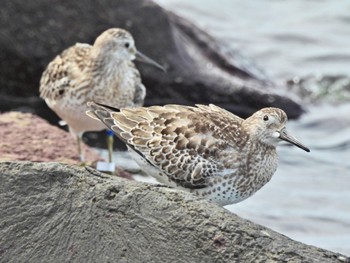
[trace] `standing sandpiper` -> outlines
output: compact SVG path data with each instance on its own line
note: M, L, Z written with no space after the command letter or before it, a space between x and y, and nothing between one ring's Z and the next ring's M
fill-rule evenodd
M90 117L101 120L108 127L122 140L126 143L132 156L145 172L154 177L162 183L188 191L224 206L242 201L251 196L269 181L276 170L278 161L276 150L277 143L283 140L295 145L309 153L310 150L288 134L285 128L287 117L285 112L277 108L263 108L245 120L225 110L214 105L205 106L200 104L195 107L175 105L144 107L117 110L110 107L88 102L90 110L86 112Z
M97 131L106 129L105 125L94 120L85 115L87 109L86 102L91 101L104 102L114 106L122 108L139 106L143 105L146 92L141 80L139 72L136 68L132 60L136 59L164 70L160 65L136 50L133 38L130 33L125 30L117 28L113 28L105 31L96 39L93 45L78 43L71 47L65 50L52 61L49 64L43 73L40 83L40 96L45 100L47 104L58 116L68 124L70 132L78 138L78 150L81 161L85 161L81 149L81 138L83 133L87 131ZM112 147L113 141L109 138L108 145L110 163L111 161Z

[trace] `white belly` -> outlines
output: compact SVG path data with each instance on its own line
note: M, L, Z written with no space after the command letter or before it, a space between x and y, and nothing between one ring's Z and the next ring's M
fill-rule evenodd
M60 118L66 122L69 127L70 131L75 134L81 134L87 131L99 131L107 128L103 123L88 116L85 113L88 109L86 105L75 103L76 104L70 103L65 103L53 102L47 99L45 100L48 105Z

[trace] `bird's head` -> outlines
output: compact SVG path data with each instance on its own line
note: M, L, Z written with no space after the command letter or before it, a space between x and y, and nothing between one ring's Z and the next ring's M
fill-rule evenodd
M163 67L156 62L140 52L136 50L135 42L131 34L127 31L123 29L117 28L112 28L103 32L96 40L93 47L96 47L104 52L113 59L119 61L128 61L137 60L151 65L161 70L165 71L164 67Z
M263 108L255 113L247 119L243 121L243 127L249 134L252 139L258 140L266 145L275 146L282 140L290 143L308 152L310 151L309 149L292 136L288 134L285 126L288 118L286 114L283 110L276 108Z

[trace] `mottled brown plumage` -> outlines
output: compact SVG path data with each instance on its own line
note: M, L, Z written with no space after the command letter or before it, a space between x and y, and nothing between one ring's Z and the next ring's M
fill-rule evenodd
M253 194L269 181L277 168L277 162L276 145L281 140L286 140L309 152L309 150L285 132L285 126L288 117L282 110L275 108L264 108L245 120L223 109L213 105L192 107L176 105L156 106L146 108L122 109L117 112L91 102L88 103L90 110L86 113L91 117L100 120L128 145L132 155L145 171L162 182L194 193L222 205L230 204L242 201Z
M138 52L135 47L133 38L130 33L122 29L114 28L105 31L98 37L93 45L78 43L64 51L59 55L48 65L43 74L40 83L40 95L46 102L51 109L56 112L58 116L68 124L71 133L79 137L86 131L97 131L107 128L102 124L84 115L87 109L86 102L92 100L107 103L116 107L133 107L142 105L146 94L145 88L141 81L139 72L135 67L132 61L138 56L141 56L145 62L151 63L159 67L159 65L147 58L148 62L144 60L145 56Z

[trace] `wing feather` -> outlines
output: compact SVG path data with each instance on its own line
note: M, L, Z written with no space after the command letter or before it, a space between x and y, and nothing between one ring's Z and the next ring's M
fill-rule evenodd
M101 108L92 105L91 109L98 118L102 117L103 122L116 133L118 137L131 147L151 164L179 185L189 188L201 188L208 185L211 177L223 175L226 170L235 170L239 163L234 161L239 150L236 143L237 139L226 127L241 124L242 119L225 110L213 105L208 106L200 105L193 107L175 105L159 106L154 106L147 108L123 109L119 112L112 112L106 108L103 114ZM113 122L106 121L106 115L109 115ZM232 163L220 157L232 158Z
M45 70L42 75L40 82L40 86L39 91L42 98L54 101L64 96L67 90L67 89L74 88L77 86L76 84L79 78L77 77L82 75L81 72L84 71L87 66L87 61L86 56L88 56L91 48L91 46L87 44L83 44L77 43L77 44L65 50L59 55L58 55L50 62Z

